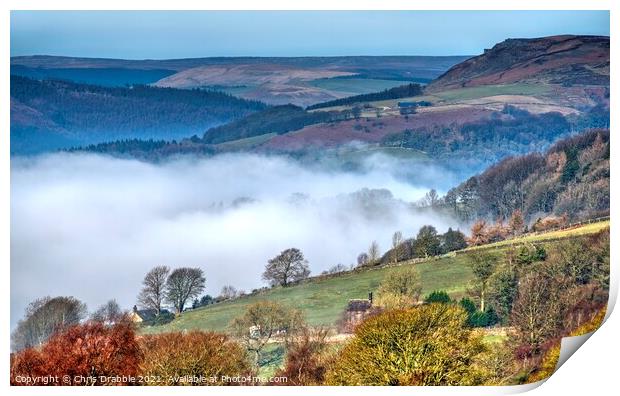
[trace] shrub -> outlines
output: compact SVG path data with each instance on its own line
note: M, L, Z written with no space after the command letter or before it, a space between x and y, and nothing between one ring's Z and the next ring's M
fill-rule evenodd
M403 270L391 272L382 281L378 290L379 297L376 305L387 308L403 308L415 304L418 300L422 290L419 272L414 267L410 267Z
M248 351L254 353L256 365L260 360L261 352L267 343L272 339L277 336L289 337L293 335L300 329L304 327L305 320L300 310L293 309L274 301L259 301L250 305L242 315L233 319L229 326L234 335L239 338Z
M140 367L140 374L146 377L163 379L164 383L145 383L145 385L226 385L231 383L219 381L220 376L242 376L251 374L251 367L243 347L225 335L212 332L193 331L185 334L179 332L145 336L140 342L141 347L144 353L144 359ZM208 381L201 383L181 380L184 376L191 378L199 377L208 378L217 378L217 381Z
M318 329L314 330L306 328L297 336L292 338L286 345L287 353L284 367L275 373L276 376L282 376L287 378L286 382L276 383L279 385L292 385L296 386L319 385L323 384L329 361L329 356L326 356L327 346L326 338L328 334L327 329Z
M28 349L15 355L12 362L11 373L11 383L15 385L15 378L19 375L41 375L62 377L67 376L68 380L52 385L87 385L82 382L75 382L77 377L109 378L119 376L136 376L141 358L141 352L135 336L133 325L126 319L112 326L106 326L99 322L91 322L73 326L64 331L54 334L40 350ZM105 385L98 380L88 385ZM125 385L128 383L118 382L113 385Z
M475 303L470 299L465 297L460 300L459 304L468 314L472 314L476 312L477 309Z
M483 312L481 311L476 311L470 314L469 314L467 323L472 327L487 327L495 325L500 320L493 308L489 308Z
M528 265L534 262L543 261L546 259L547 255L545 248L541 245L534 245L532 246L522 246L519 250L516 256L516 262L521 265Z
M537 371L528 378L528 382L536 382L550 377L556 370L560 355L560 342L558 342L550 348L545 354ZM604 318L606 310L603 308L596 313L591 319L570 333L570 336L578 336L597 330L600 326Z
M464 298L460 300L459 304L467 313L467 322L468 326L473 327L486 327L491 326L499 322L499 318L494 309L490 308L483 312L478 310L477 309L475 304L470 298Z
M354 338L342 349L328 373L327 380L328 385L474 385L482 381L470 368L474 358L484 349L480 336L473 333L466 325L467 316L465 311L457 306L445 304L430 304L408 309L388 311L370 318L357 327Z
M143 321L143 325L153 326L157 326L164 325L171 322L175 319L175 317L174 313L167 311L163 311L158 315L151 319L144 322Z
M425 298L424 302L427 303L449 303L452 301L450 297L447 292L443 291L433 291Z
M484 385L514 385L513 380L515 372L518 368L515 364L514 355L510 347L504 342L491 342L488 346L485 351L476 357L473 368L478 371L478 375L484 378Z

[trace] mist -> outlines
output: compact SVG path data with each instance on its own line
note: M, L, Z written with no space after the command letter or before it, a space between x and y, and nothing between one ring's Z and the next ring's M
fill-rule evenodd
M182 159L156 164L97 155L64 153L27 158L13 158L11 165L11 327L15 326L29 301L42 296L72 295L84 301L91 311L113 297L127 310L135 304L144 274L156 265L201 267L207 279L206 293L216 296L225 284L248 291L265 285L261 278L266 262L286 248L296 247L302 250L314 276L336 264L352 265L360 252L365 251L373 240L377 240L383 253L390 247L392 233L400 229L405 237L414 236L423 224L432 224L441 232L457 226L456 221L429 214L422 215L411 210L410 203L418 200L435 185L427 177L422 184L412 184L375 156L362 173L312 169L281 157L270 157L246 154L228 154L205 159ZM439 172L421 166L412 173L431 175Z

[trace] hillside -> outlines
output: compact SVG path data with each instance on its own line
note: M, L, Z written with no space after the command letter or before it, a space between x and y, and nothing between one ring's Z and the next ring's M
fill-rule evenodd
M285 105L272 107L224 125L209 129L203 136L203 142L210 144L214 144L221 143L258 136L271 133L282 134L292 131L298 130L308 125L336 121L348 118L347 114L336 112L309 113L301 108L293 105Z
M609 114L606 108L596 107L577 115L563 115L557 112L531 113L508 105L499 110L459 107L443 108L439 111L423 111L407 116L387 116L356 119L348 109L310 112L291 105L272 107L227 124L210 129L201 138L195 137L174 142L161 142L154 146L152 142L137 140L108 142L85 148L89 151L126 155L149 160L155 160L174 154L219 153L235 151L285 155L307 162L320 158L323 164L328 157L334 157L332 163L340 164L347 169L356 169L367 156L362 153L382 153L403 160L401 153L407 153L408 166L414 168L421 159L447 169L464 178L481 171L504 158L550 147L554 142L568 135L574 130L609 126Z
M168 154L240 151L287 155L299 159L310 160L329 149L347 169L355 169L360 162L349 163L350 152L402 152L415 153L412 159L417 161L422 156L424 160L449 169L459 177L468 177L507 157L547 149L555 142L577 131L609 127L609 84L608 77L609 39L605 37L573 36L559 36L533 39L506 40L479 56L460 63L428 85L423 92L410 88L418 85L402 85L398 88L382 89L314 105L306 110L285 106L265 110L229 124L202 131L203 137L154 146L134 141L129 145L119 142L94 147L94 151L114 154L116 147L124 147L124 154L149 159L158 159ZM285 58L279 63L289 68L336 71L359 74L306 82L334 88L345 81L356 87L365 87L372 78L384 77L404 76L407 62L426 67L433 64L407 58L394 57L382 58L385 63L380 69L379 60L371 57L349 58ZM260 81L274 58L254 59L238 58L234 70L238 78L247 71L245 78ZM218 64L212 58L210 67L222 68L231 60L221 59ZM257 65L256 75L241 67L243 63ZM150 66L171 67L172 63L157 63ZM492 75L502 75L500 79L481 79ZM273 76L281 72L282 68L275 68ZM237 95L246 88L237 86Z
M138 85L128 88L95 86L64 81L36 80L11 75L11 154L33 153L125 138L160 139L177 139L199 133L210 127L228 122L265 108L263 103L236 98L220 92L158 88Z
M154 69L136 69L114 68L74 68L70 67L62 68L56 68L28 67L17 64L11 66L10 71L12 76L13 75L39 80L58 80L71 81L79 83L89 84L113 87L115 86L122 87L129 85L133 85L140 84L144 85L153 83L174 73L174 70Z
M208 88L221 90L242 98L278 105L292 104L304 106L339 98L378 91L413 82L429 82L459 62L468 58L464 56L358 56L336 57L225 57L153 60L135 60L37 56L11 57L11 70L13 74L36 78L57 78L100 85L151 84L162 87L185 88Z
M260 300L273 300L302 310L308 322L312 325L334 326L340 317L349 299L366 298L369 291L375 291L384 277L390 273L404 270L408 266L406 263L398 267L365 270L349 272L326 279L318 279L285 288L278 287L245 297L200 308L185 313L169 324L162 326L144 327L143 331L147 333L191 329L204 329L226 331L230 320L243 312L247 305ZM455 296L464 296L466 283L473 277L463 257L445 258L416 265L422 276L423 292L427 294L436 289L446 290Z
M544 153L536 152L521 156L507 158L449 191L443 199L442 205L452 215L464 220L472 220L476 218L497 219L508 219L515 210L520 210L528 220L546 214L562 215L567 212L570 219L590 218L608 214L610 206L610 130L591 130L591 131L560 140Z
M305 282L284 288L278 287L255 292L249 295L232 300L202 307L184 313L169 324L158 326L146 326L141 329L142 333L156 333L196 329L228 332L229 321L242 313L248 305L261 300L272 300L301 310L309 324L316 326L324 326L335 327L349 299L367 298L368 292L375 292L381 282L388 274L405 270L413 264L421 274L422 294L427 295L434 290L443 290L448 292L450 296L457 299L465 296L468 283L473 277L468 261L467 254L457 252L438 258L431 258L420 263L411 261L402 262L397 266L356 270L326 277L311 278ZM550 232L536 237L536 242L541 242L596 233L608 227L610 222L601 222L584 227L565 231ZM528 242L528 239L520 238L519 243ZM508 248L509 244L503 244L500 249Z
M508 39L479 55L456 65L432 82L427 88L428 92L437 92L456 88L524 82L558 84L568 86L575 84L584 85L609 85L609 37L595 36L580 36L566 35L531 39Z
M320 103L307 107L308 110L330 107L355 104L366 102L410 97L420 95L422 92L422 87L418 84L411 83L406 85L396 87L373 93L362 94Z

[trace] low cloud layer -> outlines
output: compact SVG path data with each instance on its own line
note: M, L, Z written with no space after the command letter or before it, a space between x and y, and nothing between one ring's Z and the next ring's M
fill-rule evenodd
M358 253L366 249L372 240L377 240L383 252L389 245L392 232L399 230L411 237L422 224L434 224L441 232L454 223L413 213L406 203L420 199L433 185L414 186L393 176L394 172L382 166L369 166L366 173L349 173L312 170L281 158L249 155L226 155L200 160L180 160L158 165L95 155L56 154L30 159L13 159L11 174L11 325L15 325L29 301L45 295L72 295L86 302L90 310L114 297L126 308L133 306L144 274L155 265L201 267L206 273L208 294L216 295L226 283L247 291L264 285L260 278L267 260L288 247L299 247L308 259L313 275L339 263L348 265L354 262ZM374 192L365 189L385 189L390 191Z

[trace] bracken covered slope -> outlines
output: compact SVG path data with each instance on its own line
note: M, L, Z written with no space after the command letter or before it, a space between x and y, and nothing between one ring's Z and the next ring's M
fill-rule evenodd
M569 85L577 84L588 85L607 85L609 81L610 49L610 38L605 36L584 36L564 35L530 39L508 39L496 45L482 54L454 66L428 86L427 92L435 92L456 88L530 81Z

